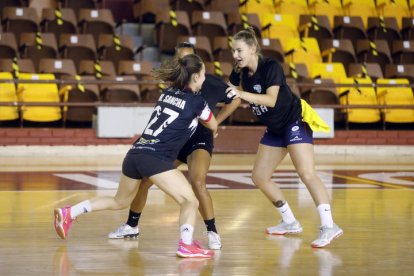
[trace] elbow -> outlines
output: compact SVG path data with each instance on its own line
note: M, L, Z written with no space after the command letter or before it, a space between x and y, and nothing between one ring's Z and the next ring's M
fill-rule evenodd
M270 98L270 100L269 98L267 102L266 100L266 104L263 105L267 107L274 108L276 105L276 99L274 98Z

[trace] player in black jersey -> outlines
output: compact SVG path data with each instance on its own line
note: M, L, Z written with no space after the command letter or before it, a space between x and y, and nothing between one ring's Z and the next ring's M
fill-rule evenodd
M154 70L155 77L171 84L169 88L165 90L158 100L150 119L143 133L128 152L123 161L121 177L117 193L114 197L98 197L81 202L71 207L58 208L54 210L55 218L55 228L59 236L65 240L73 220L82 213L101 210L117 210L129 207L137 192L142 178L148 178L162 190L172 197L181 207L179 222L181 235L177 255L181 257L210 257L214 256L214 251L204 249L192 240L198 205L198 201L186 178L174 165L178 152L194 132L197 127L199 121L215 134L217 130L217 123L206 101L200 96L196 95L200 89L205 79L205 67L200 57L193 55L188 55L180 59L177 58L165 63L158 69Z
M234 88L228 88L228 97L233 98L239 98L250 103L252 111L267 128L266 132L260 142L252 174L252 179L255 185L270 199L282 216L282 220L279 225L267 228L267 233L278 235L298 233L303 232L300 224L295 218L281 190L271 179L273 172L288 152L301 179L308 189L317 207L321 220L321 227L320 236L310 244L314 247L324 247L344 232L333 221L331 212L330 201L326 188L316 173L314 164L313 133L311 127L316 130L325 128L329 128L305 102L294 95L286 84L285 77L281 65L275 60L261 56L259 46L254 32L252 28L238 32L233 38L232 47L233 54L236 64L234 69L230 76L230 83Z
M188 169L189 179L196 196L200 203L199 210L204 220L207 229L208 245L210 249L221 249L221 240L216 227L213 205L211 197L206 187L206 179L214 146L213 137L210 130L201 124L199 124L195 132L179 152L176 162L177 167L183 163L187 163ZM206 74L206 79L199 93L207 102L212 111L216 108L218 102L226 103L217 116L218 123L224 121L238 106L240 100L231 101L226 95L226 89L229 87L221 79L213 75ZM136 196L131 205L127 222L114 231L108 234L108 238L115 239L119 239L138 236L139 232L138 222L147 199L148 190L152 184L150 181L144 180L141 184L140 188ZM176 51L176 56L181 57L194 53L194 46L187 42L177 44Z

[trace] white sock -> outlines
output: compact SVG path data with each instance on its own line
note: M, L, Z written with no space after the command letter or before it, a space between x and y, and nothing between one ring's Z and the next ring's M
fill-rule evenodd
M194 229L194 228L192 225L188 224L184 224L180 226L180 232L181 240L182 240L184 244L190 245L192 244L192 240Z
M294 216L292 211L287 202L285 202L283 206L277 208L277 209L282 217L282 219L285 223L289 224L294 222L296 220Z
M93 211L92 210L91 204L89 200L88 200L81 202L71 207L71 215L72 219L74 219L81 214L89 212Z
M321 222L321 226L325 226L331 228L333 227L333 221L330 204L320 204L317 208L320 216Z

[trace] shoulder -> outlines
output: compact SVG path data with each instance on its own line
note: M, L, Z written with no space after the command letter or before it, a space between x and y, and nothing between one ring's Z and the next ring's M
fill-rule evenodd
M224 81L219 77L215 75L211 74L205 74L206 80L205 78L205 82L213 82L211 83L219 82L219 83Z
M261 63L263 69L269 69L273 67L280 68L282 68L281 67L280 63L276 60L272 58L266 57L264 57L260 59L260 63Z
M206 89L204 88L207 88L211 90L217 90L226 89L228 86L224 81L223 79L217 76L209 74L206 74L206 78L203 84L203 88L202 91ZM213 91L208 91L208 93L211 93Z

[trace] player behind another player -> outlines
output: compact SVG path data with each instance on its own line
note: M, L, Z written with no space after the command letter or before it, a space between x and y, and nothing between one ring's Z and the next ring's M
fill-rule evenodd
M169 88L165 90L157 102L150 119L142 135L133 145L126 155L122 165L122 172L118 189L115 197L105 196L97 197L79 203L71 207L58 208L54 209L56 233L65 240L73 220L81 214L101 210L119 210L129 207L139 188L141 180L147 177L162 190L173 198L181 207L179 216L180 234L179 246L176 254L181 257L210 257L214 256L214 251L203 249L193 242L193 235L198 205L198 201L187 180L181 172L174 167L174 162L179 151L195 130L199 121L216 134L217 128L217 122L210 109L204 99L196 94L200 90L205 78L205 67L200 57L193 55L188 55L180 59L176 58L162 64L160 68L154 71L155 78L171 84Z
M304 101L295 96L287 85L281 65L275 60L261 56L258 42L253 28L238 32L233 38L232 47L233 54L236 64L230 76L230 83L236 87L228 89L229 98L239 98L250 103L252 111L267 128L260 142L252 174L253 181L273 204L277 209L282 217L282 221L279 225L267 228L268 234L292 234L302 232L302 227L296 219L281 190L271 179L273 172L288 152L301 179L309 191L317 207L321 221L320 236L310 244L314 247L323 247L327 245L335 238L342 234L343 230L333 222L330 201L326 188L315 172L313 140L313 130L329 130L328 126L321 120L313 109Z
M208 244L209 248L217 250L221 248L221 239L218 233L215 223L215 218L212 200L206 186L206 179L211 160L211 157L214 146L212 132L200 123L195 132L179 152L178 157L175 163L177 167L183 163L187 163L189 179L195 194L199 202L199 210L203 218L207 230ZM229 87L220 78L206 73L206 79L199 93L207 102L212 111L216 108L217 103L221 102L225 104L216 117L219 124L223 121L236 109L239 104L240 100L231 101L226 95L226 89ZM131 205L127 222L114 231L108 234L108 238L115 239L134 237L139 236L139 230L138 223L147 199L148 190L152 184L148 179L143 179L138 192ZM177 44L176 51L176 57L180 58L195 52L193 44L186 42Z

